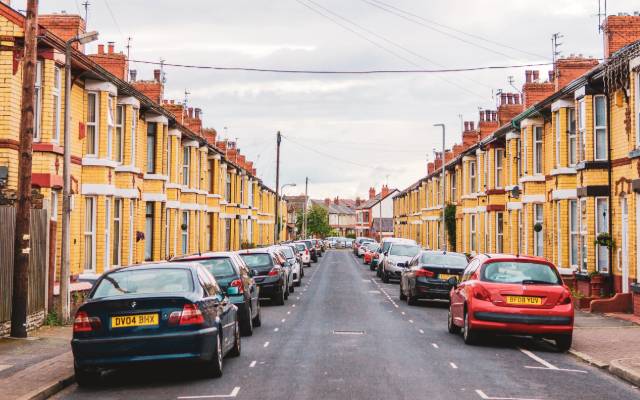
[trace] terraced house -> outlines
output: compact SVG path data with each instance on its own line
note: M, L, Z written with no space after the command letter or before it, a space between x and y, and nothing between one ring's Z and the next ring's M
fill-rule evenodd
M276 194L259 179L252 162L247 160L235 143L218 139L215 129L202 128L202 111L164 99L164 77L159 69L149 81L138 80L135 71L129 71L126 56L115 51L113 42L106 46L99 44L97 53L86 55L81 45L76 45L72 52L71 126L72 192L71 233L71 270L74 275L91 276L117 266L166 259L176 255L212 250L239 249L243 246L271 244L275 239L275 207L279 205L282 215L286 215L286 203L276 204ZM40 15L37 75L37 103L34 140L33 187L43 196L44 207L51 209L51 220L60 220L62 209L62 171L63 137L65 41L85 31L85 21L75 14ZM18 142L21 96L23 30L24 16L0 2L0 90L3 96L0 111L0 175L4 176L2 192L6 203L17 186ZM57 268L60 264L60 223L52 235L52 259Z
M472 254L501 252L542 256L554 262L583 299L583 304L591 304L592 309L640 312L640 198L640 60L640 17L627 15L608 16L602 27L605 38L605 60L600 63L594 59L573 56L558 60L547 79L541 79L538 71L526 71L522 93L500 93L496 110L481 111L477 129L474 121L465 122L461 143L437 157L427 168L427 175L394 198L394 229L397 236L414 238L428 248L440 248L441 242L442 205L446 205L447 248ZM446 171L446 190L442 193L442 161Z

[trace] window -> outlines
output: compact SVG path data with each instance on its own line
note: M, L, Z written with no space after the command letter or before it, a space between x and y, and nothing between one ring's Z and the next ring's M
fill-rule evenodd
M88 103L86 129L86 147L85 152L87 156L98 156L98 135L99 107L99 98L98 93L90 92L87 95Z
M121 164L123 162L124 152L124 146L123 133L124 125L123 123L125 110L123 105L116 105L116 110L115 132L114 143L115 155L114 160Z
M521 141L518 139L516 142L516 156L515 154L516 162L516 169L517 177L515 178L520 178L522 175L522 166L521 159L522 161L521 151Z
M489 214L485 212L483 216L484 231L483 240L483 251L487 252L488 250L489 252L490 242L490 237Z
M244 180L242 176L241 175L239 179L240 187L240 191L239 202L240 204L244 204L245 203L244 198Z
M534 174L543 174L543 127L537 126L533 129L534 138L533 156L534 166Z
M52 141L59 144L60 134L61 99L61 71L59 67L55 66L54 71L52 94L53 118Z
M114 110L114 106L115 102L113 96L108 96L107 119L107 158L111 160L113 153L113 142L115 121Z
M606 116L607 112L606 107L606 99L604 95L598 95L594 97L594 160L606 160L608 157L607 152L608 148L607 139L607 127Z
M84 267L85 271L95 271L95 261L96 239L95 221L96 209L96 198L87 196L85 199L85 211L84 244Z
M562 246L563 242L562 237L562 222L561 217L562 219L561 208L561 201L555 202L556 214L556 238L555 238L557 246L556 263L557 266L560 267L563 265L562 254Z
M111 265L111 210L111 198L106 196L105 201L105 218L104 251L104 270L110 269Z
M230 219L226 219L224 220L225 226L225 250L231 250L231 221Z
M157 128L157 123L149 123L147 126L147 173L155 173L156 169L156 150Z
M250 180L248 184L248 199L249 197L248 204L251 207L255 206L254 205L254 197L253 186L253 182Z
M523 225L522 210L517 210L517 250L518 254L523 254L525 253L524 249L523 232Z
M586 112L584 98L581 98L578 102L578 138L579 142L578 147L578 161L582 161L585 159L586 149Z
M131 167L135 167L136 163L137 141L137 133L138 113L138 109L133 107L132 111L131 132Z
M58 192L52 189L51 194L51 206L50 211L51 209L51 214L50 219L53 221L57 221L58 211Z
M181 251L183 255L188 253L188 244L189 236L188 232L189 226L189 211L182 211L181 234Z
M169 259L171 255L170 252L170 221L171 211L169 208L165 208L165 219L164 223L165 237L165 259Z
M253 243L253 220L249 219L247 222L247 240L250 244Z
M609 232L609 221L608 202L608 198L604 197L596 197L596 237L600 234ZM602 273L609 273L609 251L608 247L600 245L596 245L597 249L596 256L596 260L597 270Z
M496 212L496 244L495 249L497 253L503 253L503 247L504 225L504 212Z
M135 239L134 235L135 215L135 210L137 205L136 200L129 200L129 246L128 265L132 265L134 260L133 255Z
M450 175L451 184L450 182L451 198L450 200L452 203L457 201L456 197L457 193L456 194L457 188L457 183L456 174L455 172Z
M544 256L544 235L543 230L537 231L539 232L534 231L534 251L536 256ZM534 204L534 224L543 224L544 213L543 212L543 204Z
M36 75L34 91L34 115L33 138L34 140L39 141L41 138L42 132L41 132L42 110L42 67L43 65L41 61L37 61L36 66Z
M503 188L503 169L504 153L504 149L495 149L495 161L494 159L495 166L495 188Z
M569 260L571 268L577 268L579 264L579 250L580 234L578 206L578 200L569 200L569 224L570 234L569 238L570 246L569 245L570 253L570 260Z
M114 266L121 266L122 231L122 206L123 200L119 198L114 199L113 222L113 247L112 262Z
M489 184L489 152L485 151L483 155L483 161L484 177L483 178L484 182L483 182L485 190L489 187L488 182Z
M561 136L560 111L556 111L553 116L555 124L554 123L555 131L555 164L556 168L560 167L561 162L560 159L560 152Z
M214 164L214 160L208 160L207 183L207 188L210 194L211 193L215 193L214 190L214 172L215 168Z
M640 99L640 71L635 74L635 100L636 98L635 104L636 138L636 146L640 148L640 101L637 99ZM638 276L638 280L640 281L640 276ZM638 257L639 262L640 264L640 257Z
M470 250L473 254L476 250L476 215L470 215Z
M469 164L469 193L473 193L477 192L476 177L476 166L475 161L470 161Z
M577 159L577 147L576 124L576 112L574 108L568 108L567 111L568 142L568 162L569 166L575 166Z
M521 153L519 152L521 158L522 158L523 162L522 175L527 175L528 171L529 171L528 166L528 158L529 160L528 151L529 146L528 142L527 133L527 128L522 129L522 151Z
M587 199L583 198L579 202L580 226L580 246L579 244L580 261L579 268L581 272L586 273L587 271L587 236L588 222L587 203Z
M154 225L154 217L155 211L153 202L146 202L145 209L145 235L144 258L145 261L151 261L153 257Z
M184 146L183 149L182 172L182 183L184 186L188 186L190 181L190 147Z
M232 196L231 195L231 174L228 172L227 171L226 178L226 186L225 197L227 202L230 203L231 201Z

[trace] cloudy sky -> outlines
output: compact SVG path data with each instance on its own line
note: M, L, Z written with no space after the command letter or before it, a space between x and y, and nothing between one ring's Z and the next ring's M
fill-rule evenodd
M452 68L549 62L551 58L551 34L563 33L561 51L565 57L573 53L602 57L602 39L597 30L598 0L286 0L109 0L90 0L87 29L100 31L101 42L114 41L120 50L131 36L131 59L182 64L313 70L348 70ZM362 75L304 75L216 71L166 67L166 98L182 100L187 89L190 106L203 108L205 124L231 139L237 138L241 151L257 163L258 175L273 188L275 177L275 134L279 129L283 133L281 183L296 183L299 187L285 189L289 195L303 191L305 175L310 178L310 194L315 198L365 196L369 187L384 184L403 189L425 174L427 157L433 159L433 148L442 146L440 134L434 123L446 123L448 147L460 140L460 114L466 120L477 120L479 109L495 109L494 93L499 89L510 90L509 75L520 88L526 68L442 74ZM83 0L41 0L41 12L84 13ZM608 0L608 13L631 12L640 7L634 0ZM152 77L153 65L132 63L140 80ZM13 1L14 8L24 9L25 0ZM547 66L541 66L541 76L546 76Z

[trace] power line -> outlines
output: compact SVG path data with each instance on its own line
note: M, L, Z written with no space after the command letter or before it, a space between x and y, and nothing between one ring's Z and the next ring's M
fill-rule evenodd
M452 34L432 27L425 24L422 24L415 20L407 17L409 16L433 25L448 29L466 36L470 37L525 54L544 59L547 59L547 57L524 50L480 36L481 35L472 34L450 26L427 19L419 15L415 14L379 0L360 0L382 10L395 15L399 17L440 33L476 47L511 58L511 57L503 53L469 41Z
M121 29L110 6L108 0L104 0L104 3L113 21L115 26L124 42L126 42L126 38Z

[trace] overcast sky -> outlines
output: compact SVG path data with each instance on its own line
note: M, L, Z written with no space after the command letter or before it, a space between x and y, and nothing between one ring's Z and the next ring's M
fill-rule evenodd
M131 59L185 64L324 70L451 68L547 62L551 57L551 35L557 31L563 34L561 50L564 56L574 53L602 57L602 39L597 30L598 0L441 0L185 0L110 0L90 0L87 29L100 31L101 43L114 40L119 51L131 36ZM434 123L447 124L447 148L460 140L460 113L465 120L478 120L478 109L495 109L494 92L499 89L509 90L508 76L512 75L518 88L522 84L525 68L445 74L368 75L297 75L201 70L167 67L165 98L181 100L188 89L190 106L203 108L205 124L231 139L237 138L241 151L257 164L258 175L273 188L275 180L275 134L279 129L283 133L281 183L296 183L299 187L286 189L287 195L303 192L305 175L310 178L310 195L317 198L366 196L369 187L384 184L403 189L425 174L427 157L433 160L433 147L441 148L441 135ZM63 11L84 15L83 0L41 0L41 13ZM631 12L640 7L636 0L608 0L608 13ZM154 66L132 62L140 79L151 79ZM25 9L25 0L13 1L14 8ZM549 67L539 67L545 77Z

